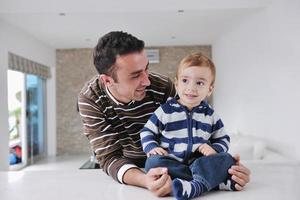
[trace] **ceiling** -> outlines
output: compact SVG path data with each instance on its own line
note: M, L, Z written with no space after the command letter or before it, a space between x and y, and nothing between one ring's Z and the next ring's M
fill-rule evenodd
M110 31L117 30L121 30L126 31L144 40L147 46L193 45L198 44L211 44L223 33L237 24L237 22L248 16L265 8L271 3L271 0L191 0L187 1L175 0L153 0L149 1L137 0L113 0L109 1L99 0L86 0L82 1L62 0L50 0L46 1L36 0L0 0L0 19L26 34L30 35L36 39L49 46L57 49L68 48L87 48L94 47L99 37Z

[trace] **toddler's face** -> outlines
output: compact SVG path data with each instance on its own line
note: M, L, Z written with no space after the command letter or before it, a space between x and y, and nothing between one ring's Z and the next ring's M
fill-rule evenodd
M190 67L184 68L179 71L178 76L178 80L176 80L175 84L177 92L180 98L178 102L185 106L187 106L190 110L194 107L199 105L201 101L205 99L206 97L210 96L213 90L213 86L211 84L213 79L212 74L209 68L209 67L190 66L192 67Z

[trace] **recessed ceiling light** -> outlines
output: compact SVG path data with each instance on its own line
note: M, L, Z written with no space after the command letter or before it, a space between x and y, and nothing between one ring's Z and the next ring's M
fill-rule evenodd
M59 16L66 16L66 13L59 13Z

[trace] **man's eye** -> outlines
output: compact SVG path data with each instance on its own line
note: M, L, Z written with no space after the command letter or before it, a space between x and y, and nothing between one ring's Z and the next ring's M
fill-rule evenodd
M137 76L133 76L132 79L135 79L139 77L139 75L135 75Z
M139 78L141 74L139 73L137 74L136 74L130 77L133 79Z
M187 79L182 79L182 82L185 83L187 82Z
M199 82L198 80L197 85L203 86L204 84L204 82L200 81Z

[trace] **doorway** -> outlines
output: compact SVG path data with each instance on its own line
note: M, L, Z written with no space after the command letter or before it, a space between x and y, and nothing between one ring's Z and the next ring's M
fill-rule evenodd
M46 138L45 119L46 113L45 106L46 104L45 99L45 79L41 77L34 75L11 70L8 70L8 94L9 126L9 139L10 137L9 147L10 151L9 160L11 170L17 170L32 164L37 160L46 154Z

